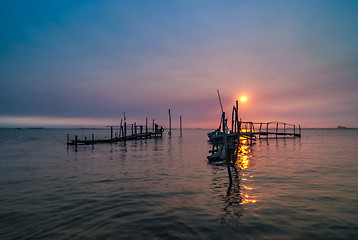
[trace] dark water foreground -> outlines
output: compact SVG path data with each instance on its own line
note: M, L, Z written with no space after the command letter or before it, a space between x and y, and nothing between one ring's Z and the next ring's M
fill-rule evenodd
M206 157L210 148L207 142L206 130L186 130L182 139L174 132L171 138L141 140L124 143L89 146L67 147L65 143L67 133L90 136L93 131L97 137L108 135L108 131L98 130L1 130L0 131L0 239L284 239L358 239L358 130L303 130L301 139L262 140L252 147L243 147L237 167L233 188L229 191L227 173L223 166L214 166L207 164Z

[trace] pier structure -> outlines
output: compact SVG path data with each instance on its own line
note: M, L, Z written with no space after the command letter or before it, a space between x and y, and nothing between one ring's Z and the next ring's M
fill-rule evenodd
M212 145L212 149L208 152L212 154L206 158L211 162L223 162L225 161L234 162L238 154L239 145L243 143L253 145L257 139L264 139L296 137L301 137L301 126L282 122L261 122L243 121L239 118L238 111L238 100L236 100L236 104L233 106L231 116L231 127L228 123L229 119L225 117L225 113L222 106L219 91L218 95L222 113L219 128L212 132L208 133L209 141Z
M221 110L221 116L219 128L209 133L208 132L209 141L212 145L212 149L208 152L212 155L207 156L208 162L212 164L219 165L226 164L229 178L228 193L230 190L233 182L232 177L232 169L236 169L235 165L239 160L243 145L248 145L252 146L258 138L260 139L264 137L267 139L272 138L301 137L301 128L299 124L297 129L296 125L284 123L285 122L261 122L257 123L249 121L242 121L238 114L238 99L232 109L231 120L231 129L228 122L229 120L226 116L221 101L219 91L217 91Z
M283 122L271 121L273 122L241 122L241 135L254 135L260 139L263 138L276 138L297 137L301 137L301 127L300 125L296 126L295 124L291 124Z
M138 125L135 123L131 124L127 124L125 120L121 119L121 124L118 126L105 126L110 128L110 139L96 139L93 133L91 136L91 139L83 138L85 139L78 139L78 136L71 140L69 134L67 134L67 145L75 145L73 146L82 145L90 145L102 143L113 143L131 140L145 139L154 138L162 138L164 130L163 126L159 126L153 119L153 124L151 129L148 128L148 120L146 117L146 121L145 125Z

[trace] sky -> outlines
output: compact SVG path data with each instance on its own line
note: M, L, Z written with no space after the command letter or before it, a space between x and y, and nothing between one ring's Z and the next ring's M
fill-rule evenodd
M81 127L115 125L119 123L125 111L128 122L144 123L147 117L166 127L168 123L168 108L172 111L173 127L177 126L181 114L184 127L216 128L220 121L220 107L216 93L219 88L225 111L231 115L232 106L241 95L247 95L247 102L239 104L239 115L244 120L258 122L277 121L299 124L303 127L336 127L340 125L358 128L358 1L340 0L316 0L218 1L186 0L109 1L105 0L91 1L36 1L2 0L0 10L0 127L55 127L76 126Z

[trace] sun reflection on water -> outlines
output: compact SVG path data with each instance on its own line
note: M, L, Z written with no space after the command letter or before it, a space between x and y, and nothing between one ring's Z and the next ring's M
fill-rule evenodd
M248 140L244 138L242 138L241 137L239 146L237 152L237 156L236 160L234 164L234 167L240 171L238 171L239 177L239 185L241 185L241 191L237 192L237 194L239 194L241 199L240 204L254 203L258 202L255 196L251 194L252 190L254 190L254 188L249 184L252 180L253 175L252 174L251 176L249 171L247 171L250 166L251 166L252 156L251 152L252 150L252 146L250 146Z
M257 191L254 186L254 175L252 169L254 165L253 150L255 145L251 145L247 138L240 138L240 143L234 152L231 159L230 170L232 176L232 180L229 184L227 177L228 177L226 171L214 174L221 177L213 178L213 190L216 191L220 189L219 194L223 199L224 205L222 212L222 221L230 221L231 218L240 218L244 213L244 208L249 207L249 205L255 204L259 201L256 192ZM226 165L214 165L214 169L220 169L220 171L226 169ZM227 190L226 194L222 196L222 192L223 187Z

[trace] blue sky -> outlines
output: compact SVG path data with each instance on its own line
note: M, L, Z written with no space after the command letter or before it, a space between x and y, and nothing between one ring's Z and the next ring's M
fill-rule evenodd
M216 89L220 89L225 109L230 110L235 100L243 93L250 99L239 107L243 119L255 121L284 121L300 124L305 127L335 127L339 125L358 127L358 26L358 1L306 1L2 1L0 11L0 126L102 126L118 122L125 110L129 121L143 121L144 117L154 118L165 125L167 118L167 109L171 108L175 119L182 115L186 127L216 127L220 115Z

